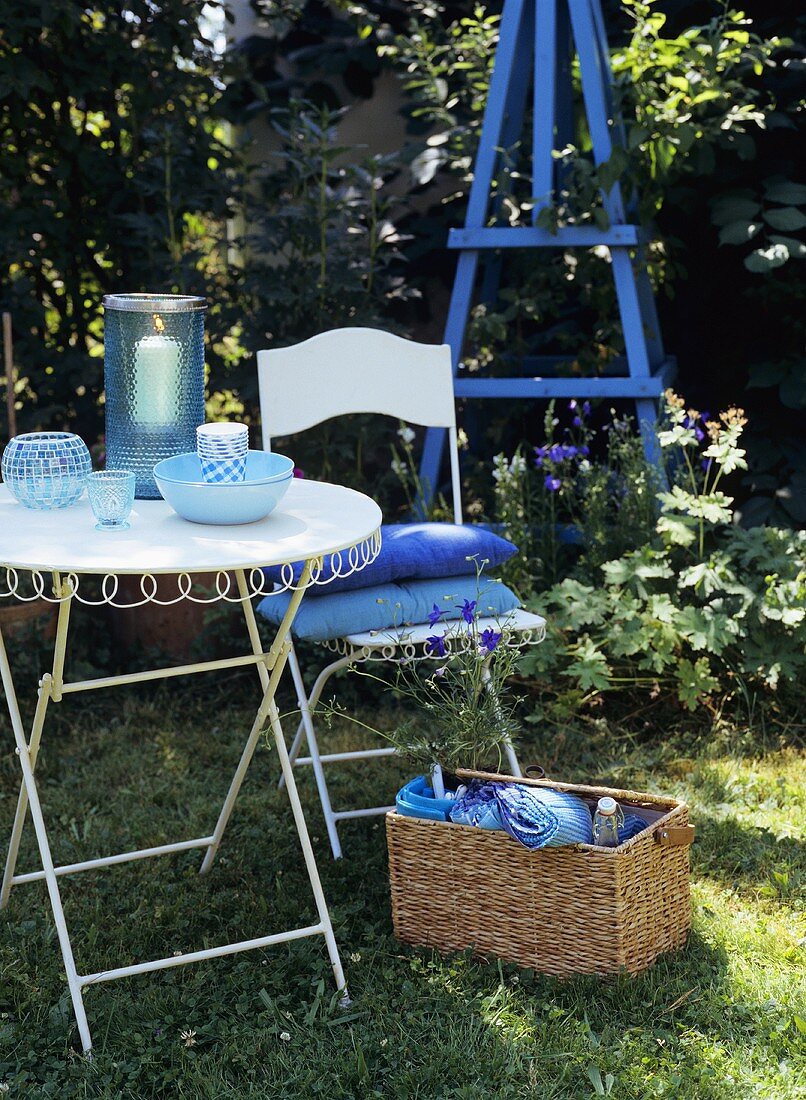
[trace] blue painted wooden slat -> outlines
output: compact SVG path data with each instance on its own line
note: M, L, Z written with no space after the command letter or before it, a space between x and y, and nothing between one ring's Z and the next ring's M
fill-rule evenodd
M639 240L638 227L631 225L614 225L606 230L601 230L592 225L560 227L553 235L549 230L533 226L525 226L474 228L454 228L449 230L448 245L450 249L463 250L473 248L523 248L536 247L557 248L592 247L598 245L626 247L636 246Z
M583 398L631 399L646 398L653 400L662 394L665 385L663 378L652 376L642 379L627 376L622 378L582 377L561 378L553 377L511 378L494 378L464 377L460 372L455 381L455 392L457 397L467 398L532 399L560 399ZM653 404L653 424L655 416Z
M533 219L537 217L541 209L554 201L555 162L552 153L555 146L555 130L557 115L557 71L559 66L557 14L558 0L535 0L534 47L535 60L533 108L532 183L532 194L534 202Z

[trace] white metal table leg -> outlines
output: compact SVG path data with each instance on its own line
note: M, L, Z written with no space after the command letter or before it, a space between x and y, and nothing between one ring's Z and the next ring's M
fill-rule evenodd
M60 946L63 958L69 989L83 1050L89 1053L92 1042L71 945L67 929L58 885L30 757L3 638L0 629L0 672L23 775L23 780L27 795Z
M51 699L61 698L61 690L72 596L70 587L62 584L59 574L54 574L54 593L62 598L59 605L52 673L44 675L40 681L37 702L28 745L28 752L32 772L35 768L48 705ZM21 783L7 855L0 895L0 910L8 903L18 856L20 843L28 806L28 796L26 785Z
M324 930L324 935L337 989L343 993L342 1005L350 1004L344 974L327 905L324 896L316 863L285 742L278 712L273 699L269 701L269 716L277 750L308 874L315 900L319 918Z
M213 863L236 799L255 751L269 712L269 708L287 660L290 644L286 639L310 575L310 563L303 570L299 588L293 593L287 609L265 661L258 664L261 683L264 688L263 698L213 832L213 840L206 853L200 869L201 874L207 873ZM252 604L247 600L243 605L251 642L256 654L263 653ZM243 571L235 571L241 595L248 592Z

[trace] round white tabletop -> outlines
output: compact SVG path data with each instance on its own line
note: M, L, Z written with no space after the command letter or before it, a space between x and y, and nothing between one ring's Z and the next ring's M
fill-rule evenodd
M118 532L95 531L95 520L86 497L70 508L45 511L30 510L14 500L5 485L0 485L0 567L71 574L167 574L243 570L307 560L350 548L375 537L382 521L381 509L368 496L338 485L295 479L277 510L263 520L239 526L198 525L180 518L165 501L136 501L129 529Z

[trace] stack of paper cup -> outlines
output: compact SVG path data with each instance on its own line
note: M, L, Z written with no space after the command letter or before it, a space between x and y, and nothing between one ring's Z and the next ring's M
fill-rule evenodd
M248 429L245 424L223 422L204 424L197 428L197 452L200 459L203 477L206 482L224 484L244 481L248 447Z

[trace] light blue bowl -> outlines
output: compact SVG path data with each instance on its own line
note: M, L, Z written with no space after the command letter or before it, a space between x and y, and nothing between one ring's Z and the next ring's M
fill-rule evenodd
M208 483L203 480L200 461L196 452L190 452L159 461L154 468L154 477L162 496L181 517L195 523L218 525L233 525L255 522L266 517L275 509L287 491L293 478L293 460L271 452L249 451L244 482L221 484Z

